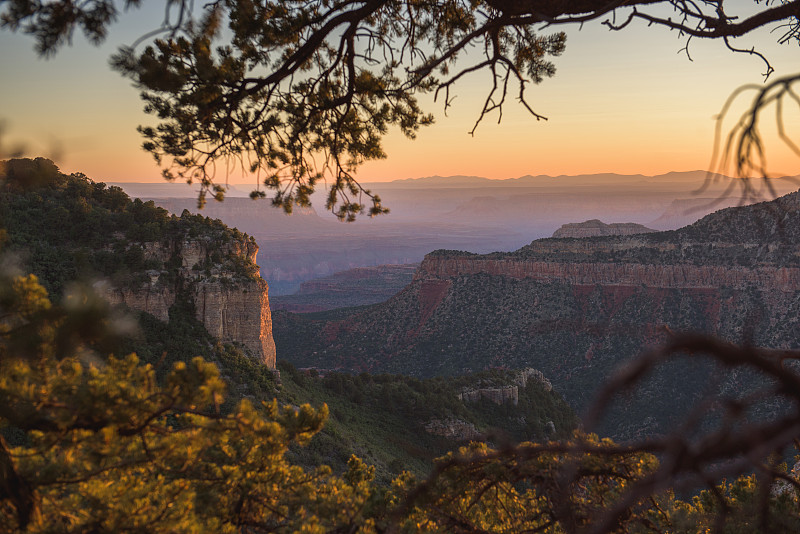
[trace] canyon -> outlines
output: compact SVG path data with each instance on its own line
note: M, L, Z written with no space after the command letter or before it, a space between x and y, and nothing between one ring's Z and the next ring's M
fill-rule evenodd
M303 282L329 276L349 269L390 264L418 263L433 249L455 249L481 253L516 250L535 239L551 236L562 225L568 226L566 237L582 237L603 232L629 233L647 228L672 231L720 208L754 202L759 193L757 186L747 198L740 197L735 180L694 170L654 176L605 174L574 176L526 176L501 181L469 176L433 177L363 184L381 197L391 214L374 218L365 217L345 225L324 209L326 192L320 189L312 196L313 207L294 207L291 216L271 206L269 199L245 199L256 183L229 185L224 202L209 201L199 213L221 220L255 237L261 247L259 261L262 276L270 285L271 297L296 293ZM171 184L117 183L133 197L149 199L178 216L186 209L197 213L197 185ZM575 223L576 216L613 222L609 225L587 229L586 223ZM791 180L774 180L771 185L784 192L794 191Z
M454 375L483 369L536 367L577 411L589 407L598 389L618 368L647 351L659 347L675 333L693 331L717 336L730 341L780 349L800 348L800 194L794 193L767 203L723 209L679 230L626 236L539 239L512 253L477 254L443 249L427 255L408 286L385 303L347 313L306 317L285 312L275 313L275 336L278 354L302 365L362 371L403 373L418 376ZM632 393L618 397L600 428L621 439L664 432L712 389L719 394L740 395L756 382L746 374L732 373L699 356L679 355L666 361Z
M244 398L256 405L276 399L280 405L296 407L308 404L330 406L330 419L308 448L291 451L294 461L303 466L330 465L343 472L354 453L375 468L375 477L386 485L403 470L424 477L432 459L456 447L460 440L501 431L518 440L568 436L578 423L574 413L535 371L481 373L456 379L422 381L405 376L377 376L299 371L284 360L277 371L266 282L258 275L256 239L216 220L185 211L172 215L149 200L131 199L119 188L94 182L82 174L63 175L51 161L42 159L10 161L0 178L0 227L4 235L4 259L14 258L14 267L37 276L37 295L48 295L55 305L45 319L62 318L59 302L80 318L79 325L89 324L90 345L77 349L87 369L103 367L106 355L125 356L126 365L141 365L145 399L158 383L172 389L174 375L194 381L194 372L183 373L191 365L209 378L215 392L225 390L225 398L215 396L210 410L227 415ZM412 280L414 265L360 269L308 285L306 296L328 294L338 299L351 288L362 288L364 295L380 298L386 285L403 286ZM457 396L467 391L489 392L500 384L514 390L514 407L481 400L466 403ZM130 393L141 384L121 378L116 383ZM21 328L19 337L28 347L30 329ZM73 333L75 326L69 323L63 332ZM169 388L165 401L174 404ZM198 356L210 365L196 363ZM122 309L108 310L107 303ZM196 406L180 407L193 412Z

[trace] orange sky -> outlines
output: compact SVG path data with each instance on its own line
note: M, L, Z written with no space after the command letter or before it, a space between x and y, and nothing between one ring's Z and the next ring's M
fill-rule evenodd
M537 121L511 101L499 126L495 117L487 117L473 138L468 135L487 89L487 74L478 73L459 86L453 108L444 117L440 104L427 103L437 117L437 124L422 131L416 141L409 141L393 131L384 141L388 159L365 164L358 176L366 182L435 175L475 175L501 179L530 174L554 175L609 172L652 175L670 171L708 168L713 143L714 117L732 90L743 84L762 82L763 63L753 57L728 52L720 42L692 43L692 61L678 51L684 45L674 33L641 25L620 33L612 33L597 25L588 25L581 31L570 28L565 54L556 60L557 76L529 89L529 103L549 121ZM55 155L63 171L80 171L99 181L160 181L160 173L151 157L142 151L136 125L153 122L142 113L137 91L107 67L107 58L118 44L131 42L153 22L151 13L126 14L125 24L112 29L110 42L96 50L76 36L74 45L50 60L36 59L29 39L1 31L0 94L4 103L0 116L6 120L5 145L11 138L26 142L32 154ZM774 45L775 37L764 32L747 38L768 54L779 76L797 70L797 47ZM800 174L800 160L768 133L770 169L776 174ZM798 113L787 119L787 126L800 125ZM239 175L230 177L232 182L249 181ZM774 122L765 129L774 132Z

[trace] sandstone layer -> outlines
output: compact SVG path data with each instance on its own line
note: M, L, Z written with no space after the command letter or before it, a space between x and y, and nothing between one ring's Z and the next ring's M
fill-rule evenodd
M244 238L221 243L207 238L176 240L144 244L144 257L162 263L165 268L148 271L151 280L133 288L106 288L104 292L110 304L123 304L132 309L148 313L163 321L169 320L169 309L180 295L185 295L193 300L197 318L211 334L223 342L240 343L259 361L270 368L275 369L276 351L273 336L267 284L259 275L255 260L259 248L253 239Z
M800 268L794 267L762 266L753 268L740 266L701 265L679 264L675 265L595 262L577 263L555 262L509 259L488 259L480 257L447 257L429 256L424 260L415 276L415 280L445 280L460 276L469 276L481 273L524 279L547 281L561 281L576 285L597 285L644 286L658 288L709 288L728 287L738 289L754 285L765 290L788 292L800 289Z

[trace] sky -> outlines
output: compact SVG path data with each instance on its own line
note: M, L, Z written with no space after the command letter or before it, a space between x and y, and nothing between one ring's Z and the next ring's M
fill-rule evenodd
M558 73L540 84L528 86L528 102L549 120L538 121L512 100L498 125L496 116L487 116L473 137L469 135L489 86L488 73L476 73L455 88L457 96L445 117L441 104L424 97L423 105L436 115L436 124L422 130L413 142L394 131L385 138L386 159L366 163L357 174L360 181L371 182L427 176L473 175L496 179L543 174L551 176L600 173L656 175L672 171L708 169L714 144L715 117L731 93L741 85L763 83L764 63L751 55L730 53L721 41L691 42L689 59L681 50L686 42L673 31L636 24L622 32L611 32L596 22L579 27L564 27L567 33L566 52L554 60ZM50 59L37 58L30 38L0 30L0 100L0 117L4 122L3 147L22 141L30 154L52 157L65 172L82 172L100 182L160 182L160 170L149 154L143 152L136 126L155 122L142 112L142 104L135 87L108 67L108 58L120 44L128 44L160 22L161 12L150 7L122 15L102 47L91 46L77 32L72 44ZM766 54L776 71L773 77L794 73L800 64L797 45L777 45L777 36L762 30L737 42L742 49L754 46ZM769 170L775 175L800 174L800 159L776 140L774 121L766 126ZM800 113L788 114L786 123L795 139L800 138ZM724 125L725 131L752 97L744 94ZM230 176L231 183L250 182L249 177Z

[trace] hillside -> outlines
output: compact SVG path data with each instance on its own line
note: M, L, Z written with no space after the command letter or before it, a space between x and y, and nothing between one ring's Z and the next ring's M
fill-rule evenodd
M25 268L39 277L49 292L59 298L74 283L89 285L112 304L123 304L132 309L149 313L162 321L168 321L171 307L180 302L190 303L198 320L221 341L239 344L251 356L269 367L275 367L275 352L266 284L260 276L254 260L259 248L252 238L215 220L185 212L178 218L149 202L130 199L121 189L94 182L80 174L62 175L52 162L40 158L35 160L14 160L7 162L0 192L0 225L8 234L7 252L20 257Z
M396 376L349 375L296 369L287 363L279 364L280 373L275 372L274 348L271 360L258 356L263 317L270 317L265 285L253 260L258 247L250 237L215 220L187 213L174 217L152 203L129 199L120 188L94 182L81 174L64 175L47 159L9 161L0 177L0 228L5 231L4 260L15 254L23 271L35 273L54 300L60 300L74 283L90 285L113 304L127 304L125 313L136 319L137 331L119 341L115 354L135 353L145 362L152 364L162 379L176 362L186 362L198 355L218 365L229 391L223 410L230 410L242 397L257 401L278 401L295 406L310 402L313 406L330 405L330 420L308 447L293 450L293 460L307 466L327 464L341 471L353 453L375 466L380 481L385 483L405 469L425 476L432 459L473 438L524 440L566 436L578 424L574 413L538 373L511 371L485 373L452 380L420 380ZM242 314L248 310L258 312L251 323ZM492 400L495 390L502 392L499 405ZM2 431L13 442L13 428ZM471 398L458 399L466 391ZM109 284L97 284L99 277Z
M670 332L701 331L736 342L749 341L764 347L793 348L800 344L800 246L800 194L794 193L771 202L722 210L680 230L629 236L537 240L516 252L479 255L456 251L437 251L426 256L410 285L385 304L322 316L297 316L283 312L275 313L275 336L279 354L300 365L425 376L449 375L499 367L535 367L551 379L556 390L578 411L586 407L600 384L621 364L664 341ZM689 358L665 364L635 395L623 398L607 420L606 430L617 438L662 432L675 421L712 385L724 391L743 392L749 388L747 377L722 375L709 365Z
M496 443L565 438L577 424L577 418L560 396L552 390L547 380L536 379L536 371L507 371L497 370L450 378L418 379L393 375L348 374L332 372L319 373L315 370L298 370L285 362L279 364L283 384L279 399L296 404L306 402L318 405L324 402L329 406L331 415L324 429L307 448L295 450L295 461L305 465L317 465L323 462L342 470L352 453L378 468L378 477L385 483L405 469L420 476L427 473L433 459L471 440L487 440ZM502 391L512 394L502 401L492 395Z

